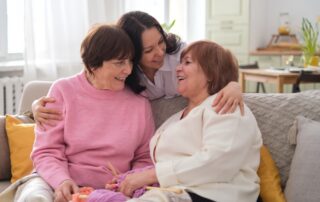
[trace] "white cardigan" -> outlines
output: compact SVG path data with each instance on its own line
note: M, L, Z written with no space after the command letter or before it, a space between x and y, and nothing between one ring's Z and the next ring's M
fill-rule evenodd
M245 115L241 116L239 108L233 114L218 115L211 106L216 95L209 97L200 105L191 110L187 116L180 120L183 111L179 112L168 119L156 132L150 143L150 147L151 157L155 164L156 174L161 187L179 187L195 193L209 199L221 202L225 201L230 202L243 202L256 201L259 193L259 178L256 173L260 159L260 148L262 144L261 134L256 122L255 118L249 108L245 105Z

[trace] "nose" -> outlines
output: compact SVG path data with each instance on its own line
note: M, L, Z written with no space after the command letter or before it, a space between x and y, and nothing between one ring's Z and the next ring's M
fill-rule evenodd
M157 47L157 53L159 56L163 56L165 53L165 48L164 47L160 45L160 46Z
M177 72L182 70L182 64L181 63L176 66L176 70Z
M131 61L127 61L123 69L123 72L127 74L127 75L131 74L132 70L132 66L133 66Z

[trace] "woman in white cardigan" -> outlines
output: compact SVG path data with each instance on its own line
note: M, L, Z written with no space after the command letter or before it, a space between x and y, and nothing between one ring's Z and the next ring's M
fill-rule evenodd
M230 82L238 80L238 65L233 55L227 50L215 43L207 41L199 41L190 45L182 52L180 65L176 68L178 83L178 92L189 100L187 107L170 118L158 129L151 141L150 146L151 157L156 168L128 175L120 185L118 190L130 197L134 189L159 182L161 189L147 191L140 199L132 199L132 201L164 201L159 199L164 197L166 201L229 201L245 202L256 201L259 194L259 178L256 172L259 164L260 156L259 150L262 144L262 138L255 118L249 108L245 106L244 116L241 115L239 107L235 112L221 115L215 112L211 105L218 91ZM171 193L172 188L182 190L181 194Z

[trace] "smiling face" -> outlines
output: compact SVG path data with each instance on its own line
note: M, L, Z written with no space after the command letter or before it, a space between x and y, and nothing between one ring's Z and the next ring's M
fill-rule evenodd
M182 96L191 99L189 98L194 98L200 96L208 97L208 89L207 91L208 85L207 78L203 71L198 62L193 59L191 54L190 52L185 54L182 58L180 63L177 67L176 71L178 82L178 91Z
M141 59L139 63L142 69L152 69L156 70L160 68L163 64L164 62L164 58L166 49L166 45L163 37L156 27L153 27L149 29L144 30L142 34L142 44L143 48L142 55Z
M125 81L126 79L130 74L132 70L132 64L130 60L128 59L111 59L113 60L103 61L103 62L102 66L100 68L92 69L93 75L88 75L88 78L90 82L95 88L100 89L106 89L110 90L117 91L124 89L125 85Z

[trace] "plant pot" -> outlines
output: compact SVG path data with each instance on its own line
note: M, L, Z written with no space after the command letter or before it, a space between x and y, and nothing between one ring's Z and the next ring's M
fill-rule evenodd
M313 66L319 66L319 56L312 56L310 59L310 65Z
M303 57L304 67L313 66L319 66L319 62L320 60L319 56L312 55L314 56L306 55L306 53Z

